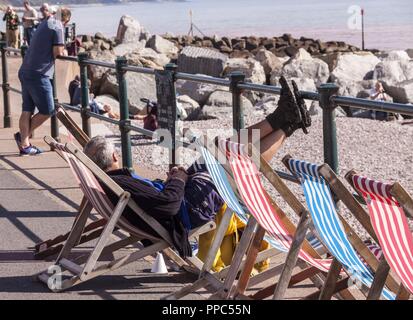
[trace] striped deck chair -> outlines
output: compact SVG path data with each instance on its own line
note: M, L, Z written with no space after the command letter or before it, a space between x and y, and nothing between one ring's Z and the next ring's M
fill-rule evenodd
M275 286L274 299L281 299L284 295L290 283L293 268L296 266L298 258L305 262L320 272L328 273L333 261L334 260L321 258L304 238L309 228L310 224L308 213L298 200L269 166L262 157L259 156L262 172L290 205L301 213L300 221L296 229L285 214L270 197L263 187L260 178L260 173L257 167L249 155L246 146L234 142L219 140L219 146L222 152L226 153L239 192L248 210L263 229L284 248L284 251L288 251L287 259L283 267L279 281ZM257 157L257 153L250 145L252 155Z
M142 258L173 246L172 240L166 229L151 216L146 213L130 198L130 194L126 192L117 184L79 149L72 144L59 144L50 137L45 137L45 141L52 147L60 152L68 163L86 199L84 207L77 218L68 237L53 266L38 275L38 279L47 284L50 289L55 292L64 290L135 261ZM97 242L86 259L70 260L69 255L78 242L93 207L106 221L104 228ZM110 254L129 245L136 244L143 239L149 239L153 244L103 264L97 265L99 258L104 255ZM155 236L143 231L132 225L122 216L123 211L127 205L160 236ZM120 199L115 207L105 193L97 179L98 179L113 191ZM214 228L214 224L212 222L190 232L190 237L195 237ZM128 235L124 238L113 242L109 241L116 226ZM65 271L70 274L65 280L56 282L56 278L66 276ZM183 260L176 255L177 260ZM50 269L53 273L49 274Z
M196 140L196 148L201 154L203 160L218 192L227 205L228 208L218 228L226 229L233 213L247 226L249 218L234 192L223 167L215 158L208 149L201 144L199 140ZM211 270L212 264L217 252L218 247L221 243L223 238L224 232L218 233L215 236L209 252L205 260L198 280L194 283L177 291L172 294L164 298L167 299L179 299L202 288L208 289L213 292L217 292L225 286L222 282L232 267L228 267L213 276L212 277ZM255 262L259 262L275 255L280 252L286 252L285 248L273 238L266 235L264 239L272 246L272 249L260 253ZM261 281L262 275L251 278L250 281L251 285ZM245 232L241 237L246 239Z
M327 182L319 172L319 166L305 161L296 160L288 157L282 160L289 170L298 177L301 183L313 223L320 236L322 241L336 260L336 265L344 268L354 282L364 285L369 288L372 286L374 275L372 271L366 263L366 259L363 259L355 249L346 234L356 234L347 224L345 229L343 224L347 223L339 216L333 196L329 186ZM330 299L336 280L333 274L327 279L325 288L320 297L322 299ZM391 291L386 288L383 291L383 297L389 300L393 300L395 296ZM366 250L368 246L363 246L362 242L359 238L358 246Z
M413 218L413 201L410 195L397 183L389 184L373 180L359 175L352 171L347 174L348 180L352 185L363 197L366 201L371 222L385 258L383 265L387 264L397 275L400 279L401 283L397 296L398 299L408 299L409 295L413 293L413 237L412 232L409 227L408 220ZM382 291L383 285L382 281L378 281L377 288L378 292ZM383 270L384 277L389 271L384 265Z
M231 174L216 159L213 154L216 150L204 145L198 140L196 140L196 150L201 153L202 158L218 192L228 206L228 212L226 212L226 219L221 222L220 227L227 228L225 222L235 213L240 220L247 226L251 224L250 216L246 213L245 208L239 201L239 197L235 194L234 189L235 185L229 181L228 176ZM183 297L202 288L215 292L221 291L225 292L229 292L233 282L236 279L226 278L227 274L233 275L238 273L238 271L244 267L244 263L239 261L239 267L236 267L236 261L213 277L209 273L212 260L216 254L215 250L211 249L210 253L205 261L202 271L198 280L189 286L183 288L165 298L170 299L178 299ZM258 253L255 262L259 262L266 258L270 258L281 252L288 252L287 248L280 243L277 239L266 234L263 239L268 242L272 248L263 252ZM281 267L277 266L250 278L247 286L252 287L280 273ZM316 273L312 267L309 274L307 269L303 274L298 273L292 280L290 285L296 284L310 277L314 273ZM322 245L315 236L310 236L309 242L313 248L321 249ZM256 298L262 298L266 297L266 292L273 293L274 289L272 287L272 291L267 289ZM221 243L222 239L216 236L214 239L214 243L211 248ZM240 242L246 241L247 237L244 232ZM222 296L215 296L217 298L224 298L229 296ZM226 279L225 283L220 283L221 279ZM305 269L306 265L302 264L301 268ZM241 242L238 248L243 248ZM317 284L320 286L321 282Z

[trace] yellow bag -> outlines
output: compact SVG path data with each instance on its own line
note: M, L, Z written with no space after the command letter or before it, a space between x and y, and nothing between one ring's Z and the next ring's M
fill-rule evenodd
M238 230L245 228L245 224L233 213L221 245L218 251L213 264L212 271L217 272L230 265L236 246L239 242L239 234ZM201 261L205 261L206 257L214 239L216 229L201 235L199 239L199 247L197 256ZM215 221L218 228L223 216L227 209L227 205L225 203L216 214ZM255 268L259 273L269 268L269 258L255 265ZM263 241L259 250L262 251L268 249L269 245L267 242Z

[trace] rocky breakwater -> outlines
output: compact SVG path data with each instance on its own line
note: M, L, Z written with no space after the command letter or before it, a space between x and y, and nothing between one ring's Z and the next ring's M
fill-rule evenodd
M216 77L228 77L232 71L242 71L246 76L246 82L277 85L281 74L297 82L301 90L315 91L320 84L334 81L340 88L339 94L366 98L377 80L382 81L387 93L395 102L406 103L413 103L413 71L412 50L385 52L360 51L356 48L339 42L323 42L306 38L294 39L288 35L277 38L268 38L246 37L234 39L213 37L206 39L202 38L180 37L152 35L137 21L128 16L123 16L120 21L117 36L108 40L99 33L93 37L83 36L82 50L89 52L92 59L113 62L117 56L125 56L130 64L158 69L162 69L168 62L178 63L178 71ZM189 120L221 118L231 114L231 95L228 88L189 81L177 81L176 90L179 95L178 100L187 111ZM129 72L127 76L130 108L130 112L139 112L143 106L139 99L145 97L156 100L155 83L153 76ZM100 67L92 66L88 69L93 91L96 95L108 95L117 98L117 88L115 72ZM265 115L275 109L278 97L246 92L243 98L245 109ZM312 104L313 114L318 112L318 102Z

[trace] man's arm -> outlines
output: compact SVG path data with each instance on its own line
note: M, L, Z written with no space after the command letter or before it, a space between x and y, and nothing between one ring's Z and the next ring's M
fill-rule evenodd
M67 53L64 47L64 45L57 45L53 46L53 55L55 59L59 56L63 56L67 55Z
M184 197L185 184L186 178L179 176L174 176L170 178L168 182L166 182L163 190L159 191L143 182L130 177L120 176L111 176L123 189L131 194L131 198L144 210L155 217L170 216L177 215Z

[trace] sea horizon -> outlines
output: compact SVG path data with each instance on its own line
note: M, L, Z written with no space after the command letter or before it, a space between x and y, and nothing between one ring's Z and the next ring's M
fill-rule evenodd
M76 22L78 34L94 34L99 31L109 37L116 35L117 27L121 16L127 14L135 18L152 34L160 34L171 33L175 35L184 35L188 33L190 26L190 10L193 14L193 22L201 32L195 31L195 35L213 35L234 37L241 36L262 36L273 37L288 33L297 38L302 36L327 41L342 41L361 48L360 10L364 9L365 39L366 49L395 50L413 48L413 0L396 0L392 1L380 0L338 0L333 2L326 0L314 0L310 2L306 0L258 0L254 2L247 0L193 0L191 1L157 1L111 4L69 5L73 9L72 22Z

